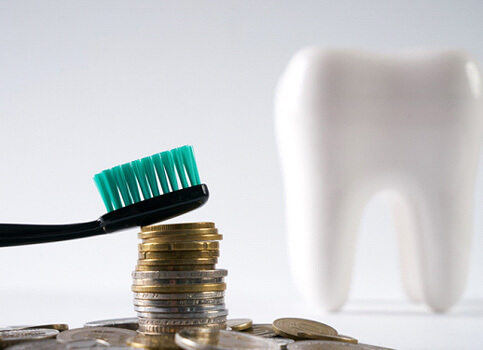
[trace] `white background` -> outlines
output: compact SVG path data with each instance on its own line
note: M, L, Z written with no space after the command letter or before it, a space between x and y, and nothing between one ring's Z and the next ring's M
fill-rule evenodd
M340 314L323 314L306 305L291 281L286 251L282 180L273 127L273 97L278 78L293 53L307 45L362 48L381 51L411 47L462 48L483 63L483 3L476 1L93 1L2 1L0 10L0 222L63 223L93 220L105 212L91 177L106 168L185 144L194 144L202 181L208 184L212 195L207 205L177 221L214 221L224 236L219 266L229 270L227 302L232 317L252 317L256 323L269 322L280 316L315 317L364 342L409 349L473 349L482 342L483 312L483 173L478 179L474 242L467 288L462 302L446 315L433 315L425 307L410 305L404 296L399 278L396 238L390 212L377 197L369 206L362 222L350 301ZM136 229L106 236L59 243L0 249L0 325L65 322L75 327L96 319L134 316L131 300L130 283L137 256Z

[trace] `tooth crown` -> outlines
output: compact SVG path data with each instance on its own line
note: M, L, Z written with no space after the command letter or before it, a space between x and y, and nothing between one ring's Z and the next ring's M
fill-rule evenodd
M279 83L275 103L277 137L286 187L286 212L291 261L296 281L305 295L316 304L332 310L340 308L346 301L350 283L357 231L361 214L367 201L379 191L390 190L389 202L393 206L396 226L400 234L402 268L405 288L412 299L424 301L436 311L446 310L458 300L465 286L471 235L474 188L483 124L483 103L481 74L476 63L467 55L458 51L413 51L390 54L377 54L353 50L324 50L309 48L301 51L291 60Z

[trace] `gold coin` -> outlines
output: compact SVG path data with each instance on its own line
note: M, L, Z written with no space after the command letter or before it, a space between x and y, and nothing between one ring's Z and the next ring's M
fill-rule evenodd
M328 325L315 321L303 319L295 318L282 318L274 321L272 325L273 331L279 335L290 339L299 340L303 339L297 334L302 332L311 336L322 336L326 335L333 336L338 335L338 332L333 328Z
M210 258L202 258L180 259L144 259L138 260L138 265L194 265L201 264L199 265L210 264L216 264L219 260L215 257Z
M144 251L148 252L153 251L186 251L209 250L219 250L219 242L202 241L200 242L184 242L160 243L143 243L139 244L139 251Z
M162 252L158 251L152 252L142 252L142 251L138 253L138 259L156 259L163 260L182 259L205 258L219 257L220 254L218 250L204 251L199 250L197 251L171 251L167 252L163 251Z
M174 334L178 332L182 329L190 327L186 325L172 326L152 325L145 325L141 324L139 329L143 334L147 335L154 334L152 335L163 333L169 333ZM194 325L194 327L212 328L219 329L226 329L226 323L222 322L223 323L218 323L198 325Z
M357 344L358 340L352 337L347 336L338 334L339 335L330 335L316 334L312 334L301 331L297 333L297 337L301 339L314 340L323 340L341 342Z
M186 230L164 231L161 232L157 231L142 231L137 234L139 238L162 237L170 236L174 237L180 235L208 235L219 234L218 229L199 229L197 230Z
M22 327L21 329L53 329L57 330L61 332L64 331L69 330L69 326L66 324L46 324L44 325L39 325Z
M172 350L181 349L175 344L174 339L175 334L144 335L140 334L127 340L127 345L136 348L151 350Z
M140 227L142 231L167 231L185 229L196 229L215 228L215 224L212 222L198 222L194 223L188 223L168 224L152 225Z
M208 284L186 285L156 285L152 286L138 285L132 285L131 290L136 293L192 293L214 291L222 291L226 290L226 283L210 283Z
M227 321L227 326L231 328L231 330L236 331L242 331L250 329L252 327L253 323L251 319L230 319L228 320Z
M146 234L144 235L138 234L138 237L143 240L144 243L163 243L181 242L204 241L215 241L222 240L223 236L214 232L213 234L186 234L166 235Z
M138 271L187 271L208 270L215 270L215 264L199 264L194 265L192 264L190 265L138 265L134 268Z
M183 234L195 234L199 235L212 234L219 234L218 229L214 228L208 228L204 229L185 229L181 230L163 231L142 231L137 234L143 237L149 235L162 237L165 236L173 236Z

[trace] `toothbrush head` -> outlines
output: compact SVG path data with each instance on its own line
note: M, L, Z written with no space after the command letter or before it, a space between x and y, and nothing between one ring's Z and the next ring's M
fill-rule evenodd
M201 184L192 146L184 146L174 149L149 156L102 171L94 176L94 181L100 193L108 213L126 206L171 192Z

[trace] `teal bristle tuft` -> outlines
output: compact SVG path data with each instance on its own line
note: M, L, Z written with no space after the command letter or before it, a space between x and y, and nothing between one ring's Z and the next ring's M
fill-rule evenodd
M201 184L192 146L184 146L168 151L159 153L128 163L124 164L105 170L94 176L94 181L101 195L103 201L108 212L115 210L134 203L170 192L189 187Z

